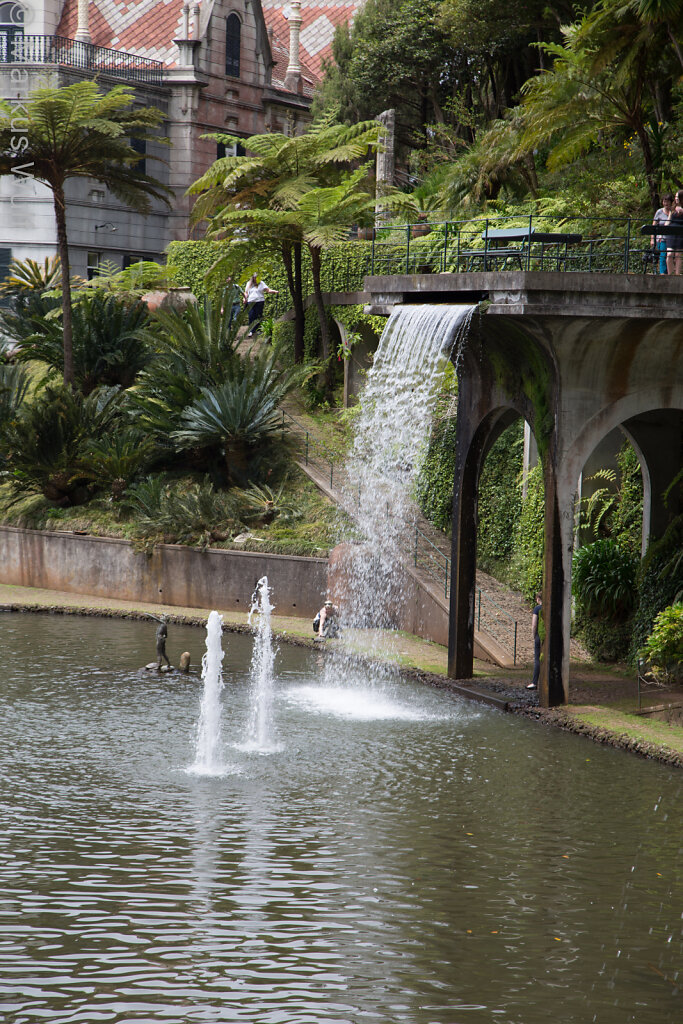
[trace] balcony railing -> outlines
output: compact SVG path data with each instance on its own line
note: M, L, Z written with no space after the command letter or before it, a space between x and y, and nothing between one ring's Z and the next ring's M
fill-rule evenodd
M0 32L0 67L4 64L47 64L77 69L91 73L111 76L125 81L161 87L164 83L164 67L162 62L132 54L58 36L28 35L17 33L12 36Z

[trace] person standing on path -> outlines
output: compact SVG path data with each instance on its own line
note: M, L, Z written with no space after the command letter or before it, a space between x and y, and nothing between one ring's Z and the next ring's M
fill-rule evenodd
M262 279L259 283L258 276L255 272L247 284L245 290L245 301L249 307L249 315L248 320L250 329L247 336L252 337L257 331L263 316L266 294L277 294L277 291L269 288Z
M534 645L534 668L532 682L527 685L527 690L536 690L538 687L538 682L540 674L541 639L539 632L539 619L541 612L542 593L537 591L536 596L536 604L532 611L532 633Z

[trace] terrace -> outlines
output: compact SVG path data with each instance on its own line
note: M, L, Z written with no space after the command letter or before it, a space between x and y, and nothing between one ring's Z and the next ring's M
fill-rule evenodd
M164 85L164 68L162 62L117 50L110 49L92 44L54 35L28 35L18 32L12 35L0 33L0 71L4 65L49 65L87 72L92 75L104 75L132 83L159 87Z

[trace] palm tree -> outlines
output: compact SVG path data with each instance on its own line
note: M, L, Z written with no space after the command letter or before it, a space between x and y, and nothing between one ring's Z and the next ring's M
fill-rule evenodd
M302 268L302 250L305 244L305 224L301 216L300 202L310 190L338 185L347 170L368 156L378 145L380 126L372 120L349 126L337 124L330 114L314 123L305 134L294 136L272 133L250 137L248 141L249 155L220 158L190 187L189 192L200 196L193 210L193 221L209 220L208 236L239 240L247 229L250 241L259 245L261 251L277 252L283 260L295 315L295 361L302 362L304 354L304 314ZM208 137L230 146L244 141L225 135L213 134ZM342 238L353 221L340 219L338 223ZM340 216L349 212L339 209Z
M653 207L658 207L660 182L650 123L657 79L671 58L667 50L667 32L664 19L649 18L639 12L659 5L642 0L604 0L570 26L563 28L564 44L542 44L543 51L554 59L552 68L529 80L523 87L519 155L550 144L548 167L552 170L572 162L598 142L616 133L637 137Z
M156 108L133 108L134 93L129 87L119 84L106 93L101 93L96 83L87 81L60 88L35 90L22 104L22 138L29 142L21 154L24 165L30 167L33 177L46 185L52 193L62 274L63 308L64 383L72 386L74 378L72 346L71 292L66 214L65 183L70 178L89 178L104 184L120 200L141 213L149 212L152 198L169 204L169 189L140 169L140 154L131 146L130 139L167 142L154 134L164 115ZM15 146L17 113L7 101L0 103L0 174L9 175L16 162Z

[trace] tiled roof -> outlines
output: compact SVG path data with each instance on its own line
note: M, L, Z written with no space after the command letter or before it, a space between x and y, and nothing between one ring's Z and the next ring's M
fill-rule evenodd
M176 66L178 51L172 40L182 37L182 0L89 0L89 28L92 42L97 45L132 53L161 61L168 67ZM305 95L310 95L321 77L322 58L331 59L331 43L336 25L352 19L364 0L326 0L316 3L302 0L301 56ZM271 36L274 63L273 85L281 87L288 61L289 27L283 14L287 5L279 0L261 0L264 17ZM77 27L77 0L65 0L57 34L74 39Z
M89 28L92 42L97 45L119 50L162 61L167 66L173 66L177 63L178 51L172 40L180 37L182 30L182 0L101 0L89 0ZM77 0L65 0L57 35L74 38L77 27Z
M300 37L302 61L320 78L322 74L322 59L332 59L331 44L336 26L343 22L352 21L355 14L362 5L363 0L319 0L315 3L310 0L303 0L301 8L302 24ZM284 15L287 5L280 0L260 0L267 26L279 40L288 39L287 22Z
M288 33L281 33L279 37L273 32L270 37L271 52L273 61L272 74L272 85L277 89L284 89L284 81L289 60L289 44ZM320 76L311 69L305 55L300 53L300 62L302 67L303 95L311 99L314 91L320 80Z

